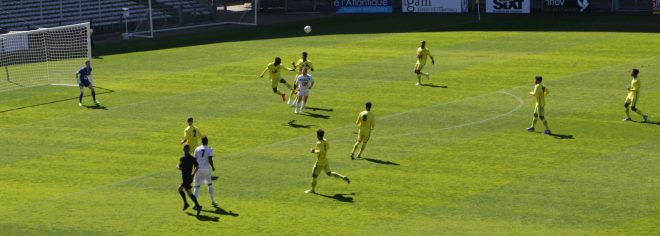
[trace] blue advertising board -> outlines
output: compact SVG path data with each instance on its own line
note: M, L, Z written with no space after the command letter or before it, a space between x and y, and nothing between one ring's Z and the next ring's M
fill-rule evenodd
M334 3L336 13L392 13L393 9L392 4L392 0L335 0Z

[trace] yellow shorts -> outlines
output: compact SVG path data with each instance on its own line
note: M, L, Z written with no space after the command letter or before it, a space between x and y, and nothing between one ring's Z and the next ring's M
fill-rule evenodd
M322 170L326 172L324 173L330 173L331 171L328 163L323 164L316 162L313 168L313 176L318 176L321 172Z
M415 71L419 71L417 70L421 71L425 65L424 64L416 63L414 69Z
M534 112L534 114L536 114L541 117L544 117L544 105L537 104L535 107Z
M280 77L281 78L271 79L271 84L272 88L276 88L278 87L278 83L280 83L280 81L284 80L284 79Z
M361 142L365 143L368 142L370 137L370 133L364 133L360 131L358 133L358 140L356 141Z
M638 98L637 94L633 93L634 92L629 92L629 93L626 99L625 103L627 103L631 104L631 106L635 107L638 99Z

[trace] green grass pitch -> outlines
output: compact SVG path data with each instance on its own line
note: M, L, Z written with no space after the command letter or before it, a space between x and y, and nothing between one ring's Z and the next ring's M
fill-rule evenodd
M156 40L100 44L94 64L94 79L103 108L77 107L77 87L49 86L17 90L0 94L0 201L0 235L184 235L325 234L338 235L652 235L660 234L660 35L660 17L622 16L557 17L487 16L482 23L471 22L475 16L375 15L342 17L162 38ZM200 190L200 203L205 207L200 218L181 210L181 200L176 191L181 175L175 168L181 152L179 144L187 117L192 115L216 151L215 189L220 208L212 208L205 185ZM299 58L301 51L308 51L316 67L314 88L305 115L297 115L270 91L270 80L257 78L268 62L280 55L285 65ZM352 178L351 185L324 175L319 177L318 195L306 194L315 157L307 151L315 142L315 129L323 128L330 143L329 158L332 169ZM353 122L365 101L372 101L377 124L362 160L351 161L348 156L356 137ZM551 93L547 98L546 115L555 137L524 131L531 124L533 77L541 74ZM642 84L639 107L651 117L648 123L622 121L630 69L639 67ZM438 63L427 66L433 86L414 86L415 49L424 38ZM302 33L305 24L313 25L312 35ZM284 72L285 79L293 81L293 73ZM84 103L91 106L91 97L84 97ZM642 118L631 113L636 122Z

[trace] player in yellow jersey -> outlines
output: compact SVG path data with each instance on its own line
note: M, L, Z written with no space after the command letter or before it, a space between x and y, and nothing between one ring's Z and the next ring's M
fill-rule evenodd
M319 174L323 171L329 176L342 179L343 180L350 184L350 179L346 176L344 176L336 172L332 172L329 166L327 158L327 150L329 149L329 145L328 141L324 137L324 130L318 128L317 132L317 142L315 148L310 149L311 153L317 153L317 160L313 168L312 178L311 189L305 191L305 193L316 193L317 178Z
M542 83L542 76L536 76L535 81L535 85L534 90L529 94L535 97L536 103L533 116L534 116L533 121L531 126L526 130L531 132L535 130L535 125L538 119L540 119L545 127L544 134L552 134L549 128L546 120L544 116L545 100L545 96L549 95L549 91Z
M643 114L636 106L638 101L639 96L640 82L638 78L639 70L637 69L633 69L631 74L632 78L631 84L629 88L628 87L629 92L624 104L626 116L628 116L623 121L630 121L632 120L630 116L629 111L631 109L638 114L643 117L644 122L648 121L648 116Z
M284 84L290 89L292 89L291 85L286 82L282 77L280 73L283 70L294 71L296 67L292 68L285 67L281 65L281 58L276 57L274 62L270 63L261 74L259 78L262 78L266 72L269 72L273 92L281 96L284 103L286 99L285 93L278 91L278 83Z
M305 68L312 72L314 71L314 67L311 61L307 59L308 55L308 53L306 52L302 52L302 58L300 59L296 62L292 63L293 65L296 70L296 78L302 74L302 69ZM288 101L287 99L287 104L291 104L291 105L295 106L298 100L297 96L293 96L297 93L297 89L295 84L294 83L294 88L291 92ZM291 103L290 102L293 97L294 101L295 102Z
M360 158L362 153L363 152L370 137L370 132L374 129L375 123L375 118L372 112L370 111L372 104L370 101L365 104L365 111L360 112L357 118L356 124L359 130L358 133L358 137L357 141L354 146L351 153L351 159L355 160L354 154L359 144L362 144L361 148L357 155L357 158Z
M185 128L184 132L184 136L181 142L181 144L187 143L190 147L198 147L200 144L201 139L202 135L201 131L195 126L193 124L193 117L190 117L187 119L188 127ZM194 155L194 148L191 148L190 153L191 151L191 155Z
M418 82L419 83L415 84L419 86L422 85L421 80L421 76L424 75L428 80L430 76L430 74L429 73L425 73L421 71L426 64L427 58L430 57L431 59L432 64L434 64L434 58L431 54L429 49L425 47L427 46L425 41L421 41L421 46L418 48L416 57L417 61L414 68L414 72L417 76Z

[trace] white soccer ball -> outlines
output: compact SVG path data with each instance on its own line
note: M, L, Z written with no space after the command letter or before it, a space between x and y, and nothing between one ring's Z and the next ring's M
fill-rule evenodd
M304 32L306 33L310 33L312 30L311 26L308 25L304 27Z

